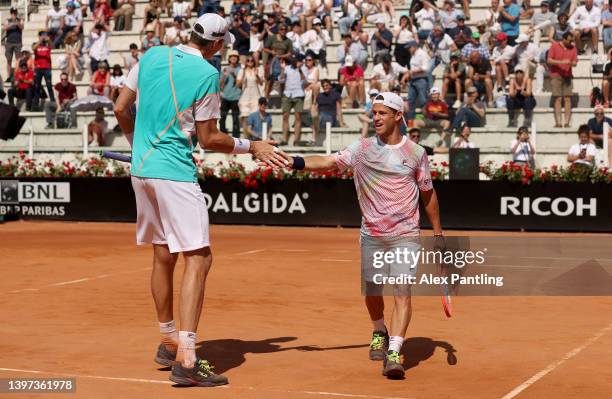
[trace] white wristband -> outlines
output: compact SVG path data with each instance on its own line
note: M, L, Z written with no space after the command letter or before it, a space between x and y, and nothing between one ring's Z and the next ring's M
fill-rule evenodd
M234 147L231 153L234 154L241 154L248 153L250 148L250 144L251 144L250 140L235 138L233 138L234 142Z

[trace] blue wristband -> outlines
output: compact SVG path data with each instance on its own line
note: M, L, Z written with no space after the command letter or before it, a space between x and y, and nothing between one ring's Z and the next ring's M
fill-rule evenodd
M305 167L305 162L304 158L297 156L295 157L293 157L293 164L292 168L295 170L303 170Z

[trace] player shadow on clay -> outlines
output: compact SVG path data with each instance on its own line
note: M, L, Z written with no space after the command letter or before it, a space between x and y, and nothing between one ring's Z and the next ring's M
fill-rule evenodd
M420 362L427 360L432 357L437 347L442 348L446 353L448 365L456 365L457 361L457 358L455 354L456 350L451 344L445 341L435 341L430 338L422 337L413 337L405 339L402 348L401 353L404 359L403 366L406 371L419 365Z
M314 346L305 345L299 346L281 347L281 343L295 341L298 337L278 337L255 341L246 341L238 339L222 339L197 342L196 352L199 357L209 360L215 367L214 371L219 374L240 366L246 361L246 354L251 353L275 353L289 350L310 351L351 349L365 347L369 345L353 345L325 348Z

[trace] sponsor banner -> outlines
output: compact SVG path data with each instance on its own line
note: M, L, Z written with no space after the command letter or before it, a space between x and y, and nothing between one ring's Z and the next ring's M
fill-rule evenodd
M443 227L447 229L479 229L571 231L612 231L612 185L577 183L556 183L534 184L526 186L502 182L456 181L434 182L438 196ZM360 225L360 212L352 180L339 180L335 179L272 181L262 185L256 190L246 189L241 183L224 183L219 178L201 182L212 223L326 226L343 226L356 227ZM47 219L97 221L136 221L136 207L130 178L79 178L65 179L0 179L0 215L15 216L27 219ZM421 205L422 227L431 227Z

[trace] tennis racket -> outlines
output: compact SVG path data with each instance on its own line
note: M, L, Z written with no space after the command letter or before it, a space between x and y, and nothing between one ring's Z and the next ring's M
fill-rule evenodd
M131 161L131 156L122 154L120 153L109 151L102 151L100 155L104 158L130 163Z

